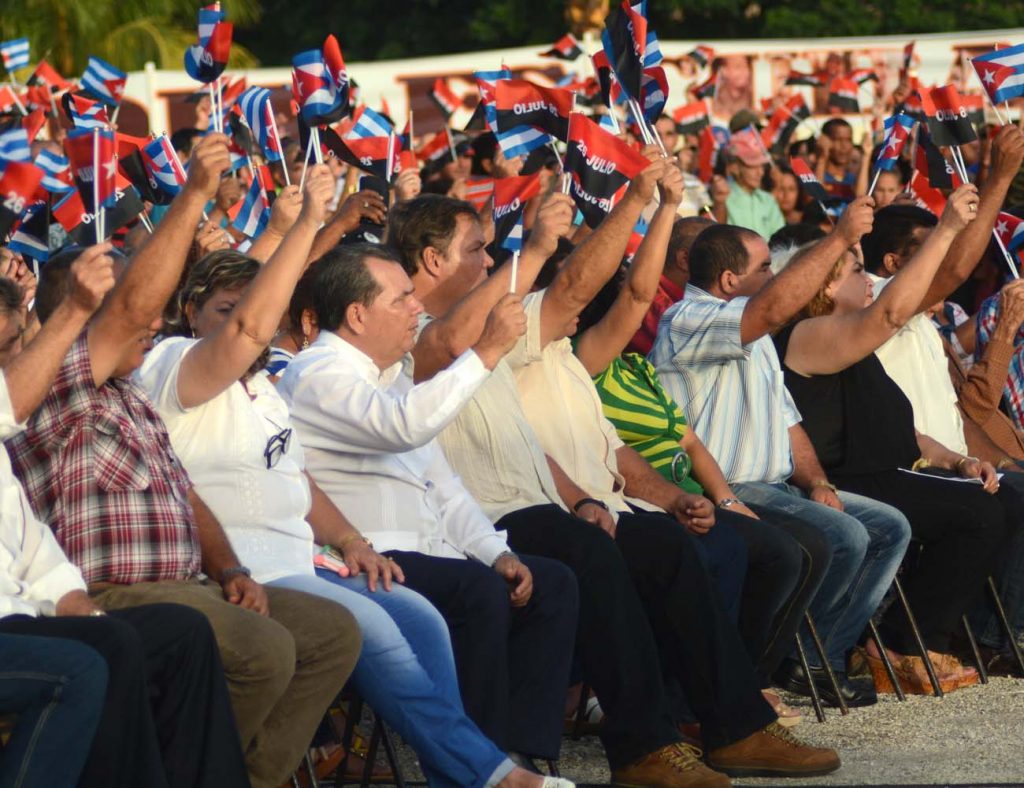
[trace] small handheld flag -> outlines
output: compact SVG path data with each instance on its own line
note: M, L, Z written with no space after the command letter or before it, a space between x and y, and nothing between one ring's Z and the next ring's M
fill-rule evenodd
M523 218L527 202L540 192L539 172L531 175L496 179L493 183L493 216L495 228L494 242L500 247L515 252L521 251L523 244Z
M573 96L570 91L558 88L550 88L539 86L524 80L499 80L495 87L495 97L496 119L499 132L510 131L520 126L530 126L544 131L562 140L566 140L568 131L569 115L573 106Z
M242 116L255 138L267 161L272 162L280 161L282 157L282 150L281 143L277 136L276 123L273 122L273 111L269 89L254 86L245 90L238 99L238 106Z
M447 81L443 78L437 78L429 92L429 96L439 109L444 117L446 123L461 105L461 100L451 89Z
M710 123L706 101L698 101L676 108L672 113L673 120L675 121L678 133L682 134L695 135Z
M62 100L66 111L74 126L80 129L109 128L109 121L105 106L102 102L91 100L79 94L66 93Z
M30 43L27 37L1 42L0 43L0 57L2 57L4 67L8 74L14 73L13 72L28 65L30 61Z
M800 181L806 193L813 199L819 202L823 203L831 197L806 162L801 157L790 157L791 168Z
M343 102L343 97L338 91L321 49L312 49L300 53L293 58L292 87L294 97L298 105L303 120L310 128L334 123L348 113L348 104Z
M1024 96L1024 44L1005 49L1001 49L972 58L972 64L986 92L994 105L1016 98Z
M828 106L837 110L841 113L859 113L858 84L854 80L836 77L829 84Z
M967 106L954 85L948 85L919 91L928 126L935 143L940 146L958 146L977 140L977 134L970 121Z
M127 79L126 73L97 57L90 55L87 67L80 81L82 90L88 95L108 106L117 107L121 102L124 92Z
M70 172L70 165L68 159L47 149L42 149L36 159L36 165L44 174L41 183L42 187L52 194L63 194L74 189L74 182Z
M687 55L702 68L711 63L715 56L715 51L711 47L704 45L699 45Z
M903 114L897 114L887 118L884 122L885 133L883 142L875 165L876 169L888 171L894 168L906 143L910 137L915 123L915 119Z
M270 215L270 206L267 196L260 178L253 179L245 198L238 203L229 210L229 216L232 226L250 238L255 238L261 233L268 223Z
M575 36L571 32L567 34L554 43L550 49L540 53L540 57L549 57L569 61L574 61L583 54L583 50Z
M185 51L184 63L185 69L190 77L205 84L211 83L221 75L226 67L229 59L233 33L233 24L224 21L224 14L220 9L220 2L201 8L198 13L198 29L197 44L191 46Z

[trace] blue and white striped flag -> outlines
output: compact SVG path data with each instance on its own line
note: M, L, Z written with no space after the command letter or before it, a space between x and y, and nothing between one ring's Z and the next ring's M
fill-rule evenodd
M60 179L61 174L69 171L69 160L65 157L43 148L36 159L36 165L46 173L41 182L43 187L48 191L55 194L62 194L73 190L74 186Z
M282 157L281 144L275 133L276 128L273 124L273 110L271 102L271 94L268 89L253 86L246 89L237 100L243 117L256 139L267 160L271 162L281 161Z
M31 162L31 152L27 132L22 126L16 126L0 133L0 165L4 161Z
M0 43L0 51L6 71L10 74L14 71L29 65L30 59L30 43L27 37L1 42Z
M393 127L384 116L365 105L360 108L355 123L350 131L345 135L346 139L352 137L366 138L375 137L389 137L394 131Z
M268 223L270 214L270 208L267 197L259 178L255 177L240 209L232 222L232 226L250 238L255 238L261 233Z

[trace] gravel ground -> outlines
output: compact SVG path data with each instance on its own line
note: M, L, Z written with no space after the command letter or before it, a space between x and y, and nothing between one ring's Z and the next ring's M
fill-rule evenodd
M787 702L804 709L804 721L793 729L806 743L838 749L844 766L833 775L806 780L785 780L784 785L1010 784L1024 786L1024 680L998 678L985 685L961 690L940 699L910 696L905 703L898 703L893 696L883 696L878 705L854 710L846 717L831 709L826 724L816 723L809 700L787 695ZM600 742L592 736L575 742L565 738L559 764L562 775L581 784L607 784L609 775ZM401 745L401 756L408 778L421 779L413 752ZM754 786L780 784L779 780L747 779L734 781L736 785Z

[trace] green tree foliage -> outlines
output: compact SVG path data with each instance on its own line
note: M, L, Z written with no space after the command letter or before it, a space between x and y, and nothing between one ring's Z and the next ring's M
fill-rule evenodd
M184 51L196 39L196 15L201 3L194 0L2 0L0 15L0 40L24 36L30 37L33 64L44 56L64 75L70 77L82 74L89 55L96 55L125 70L138 70L149 60L164 68L182 68ZM228 19L236 24L254 25L259 21L260 0L228 0L224 4ZM232 46L231 67L251 66L257 62L254 56L242 46Z

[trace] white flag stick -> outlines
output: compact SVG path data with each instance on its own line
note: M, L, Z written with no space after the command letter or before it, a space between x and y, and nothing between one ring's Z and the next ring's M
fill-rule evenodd
M303 162L303 166L300 178L299 189L302 192L304 185L309 159L314 143L314 134L317 129L314 126L310 131L304 158Z
M100 189L99 136L99 128L93 129L93 201L95 229L95 240L96 244L101 244L104 238L102 224L102 210L99 197Z
M17 86L12 77L10 82L11 90L11 94L18 109L23 116L27 116L27 111L17 94L16 90Z
M1016 279L1020 278L1019 273L1012 256L1007 249L997 231L993 227L993 235L1006 261L1012 276Z
M141 222L148 232L149 234L153 234L154 230L154 227L151 221L145 213L145 212L139 214L139 218Z
M510 293L515 294L517 287L517 281L519 257L519 251L514 251L511 264L511 274Z
M871 196L876 185L880 175L882 171L880 168L876 168L875 172L868 191L866 196Z

